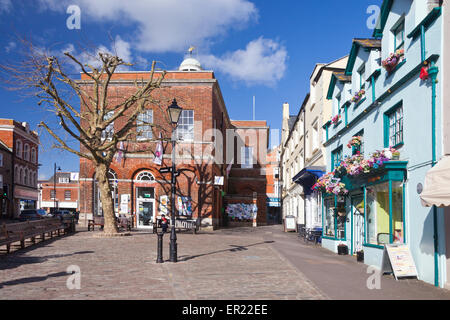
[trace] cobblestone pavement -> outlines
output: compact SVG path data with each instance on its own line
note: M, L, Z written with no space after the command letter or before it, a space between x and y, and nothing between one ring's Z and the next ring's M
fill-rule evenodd
M271 299L275 300L294 299L327 299L328 297L321 291L285 258L274 249L270 240L264 239L265 229L254 232L250 227L246 232L222 231L195 235L184 233L178 234L178 250L179 262L175 264L167 261L162 264L156 264L156 235L146 232L133 232L131 236L111 238L93 238L94 232L80 231L73 235L50 240L7 255L0 251L0 299L175 299L248 300ZM66 283L69 277L66 269L73 264L81 269L81 290L68 290ZM169 259L169 233L164 238L164 258Z

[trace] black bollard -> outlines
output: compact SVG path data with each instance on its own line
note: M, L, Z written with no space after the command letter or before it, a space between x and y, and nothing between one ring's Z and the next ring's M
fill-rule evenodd
M157 234L158 236L157 254L157 259L156 263L163 263L163 239L164 233L161 232Z

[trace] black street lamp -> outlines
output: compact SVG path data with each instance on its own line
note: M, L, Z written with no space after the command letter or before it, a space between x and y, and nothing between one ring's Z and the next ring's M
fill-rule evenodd
M54 191L53 189L54 193L54 202L53 213L57 212L56 211L56 170L61 171L61 169L59 166L58 169L56 163L54 163Z
M172 126L172 136L171 140L172 144L172 159L171 182L171 225L170 248L170 262L177 262L177 240L175 228L175 206L176 184L176 176L175 153L176 140L175 131L183 109L177 105L176 99L174 99L172 103L168 108L168 113Z

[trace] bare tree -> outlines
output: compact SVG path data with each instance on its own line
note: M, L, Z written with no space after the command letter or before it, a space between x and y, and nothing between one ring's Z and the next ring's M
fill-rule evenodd
M33 47L31 43L27 42L28 52L26 59L16 64L1 65L0 67L8 76L15 89L32 89L33 94L39 99L38 106L48 107L55 115L63 131L59 130L45 121L40 122L39 126L43 128L56 140L54 147L68 151L80 157L91 161L95 167L95 179L98 184L105 222L104 231L107 234L119 233L115 221L114 206L110 184L108 178L108 172L116 154L119 150L120 142L132 141L136 134L135 126L137 118L146 108L150 104L159 104L153 97L154 90L160 87L166 73L164 70L155 77L156 64L154 60L150 72L150 79L135 81L135 90L131 95L117 97L112 95L109 89L114 74L120 67L133 65L124 61L116 55L104 52L99 52L97 58L99 66L85 64L69 52L65 52L63 57L53 56ZM85 80L74 79L70 73L70 65L78 66ZM79 151L60 133L63 132L80 145ZM78 98L77 103L71 102L70 94ZM60 60L68 60L68 65ZM117 121L126 117L127 121ZM112 125L115 130L110 130ZM75 104L80 102L81 106Z

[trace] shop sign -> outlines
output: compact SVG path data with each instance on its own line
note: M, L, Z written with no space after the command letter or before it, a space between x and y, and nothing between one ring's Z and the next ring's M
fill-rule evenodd
M406 244L386 244L384 250L382 262L382 272L384 273L393 272L396 279L404 277L416 277L418 276L416 267L409 248Z
M297 231L296 224L296 217L294 216L286 216L285 221L285 231Z
M16 185L14 192L14 198L23 199L34 200L38 200L38 191L32 190L23 189L17 186Z

